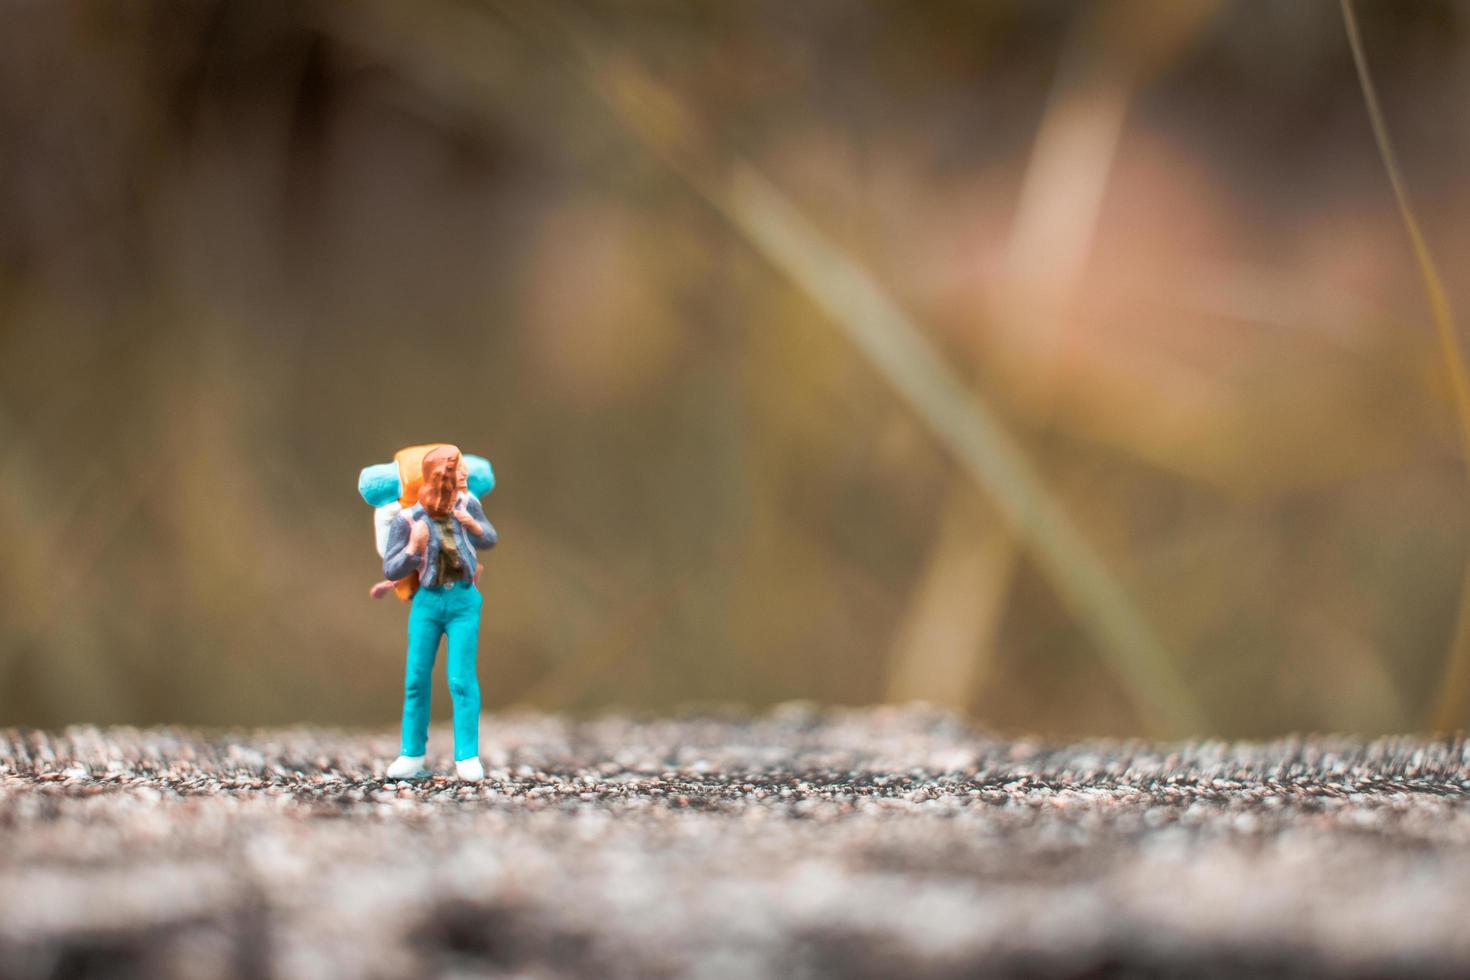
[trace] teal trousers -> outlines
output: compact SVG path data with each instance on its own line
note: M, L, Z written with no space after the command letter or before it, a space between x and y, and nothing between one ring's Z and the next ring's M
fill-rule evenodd
M447 677L453 708L455 761L477 757L481 701L476 666L482 595L472 584L460 583L446 588L420 588L412 600L408 624L408 640L402 736L402 755L419 756L425 755L430 714L432 673L441 637L447 637Z

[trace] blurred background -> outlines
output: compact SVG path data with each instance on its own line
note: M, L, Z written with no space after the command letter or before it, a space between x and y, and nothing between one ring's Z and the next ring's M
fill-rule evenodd
M500 484L485 502L502 544L488 557L480 661L487 708L671 710L691 706L932 701L1002 730L1065 736L1423 730L1442 712L1467 558L1467 488L1450 373L1372 132L1337 3L1270 0L1087 3L704 0L370 3L10 2L0 45L0 726L117 723L397 725L406 608L366 597L380 570L356 472L413 442L450 441L493 460ZM1460 271L1470 259L1470 3L1362 3L1362 35L1415 203L1455 304L1470 310Z

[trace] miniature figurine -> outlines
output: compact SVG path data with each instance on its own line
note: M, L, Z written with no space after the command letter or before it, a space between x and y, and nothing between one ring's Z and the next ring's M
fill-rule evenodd
M480 697L476 667L478 635L482 598L476 585L482 568L476 560L476 550L493 548L499 537L485 515L476 491L488 492L494 485L493 471L483 458L462 455L456 446L442 444L407 448L395 456L395 463L364 468L358 484L363 497L376 508L375 523L385 579L369 590L376 598L392 589L412 604L409 619L401 754L386 770L391 779L418 779L431 775L425 766L432 672L441 636L447 638L447 673L453 708L456 773L465 782L483 779L483 767L478 756Z

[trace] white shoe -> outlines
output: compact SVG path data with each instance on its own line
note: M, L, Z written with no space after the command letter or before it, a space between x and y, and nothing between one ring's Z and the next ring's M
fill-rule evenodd
M401 755L388 767L386 774L387 778L393 780L410 780L427 778L431 774L424 765L425 756L414 757Z
M458 777L461 781L470 782L478 782L484 779L484 770L479 757L472 757L468 759L456 761L455 766Z

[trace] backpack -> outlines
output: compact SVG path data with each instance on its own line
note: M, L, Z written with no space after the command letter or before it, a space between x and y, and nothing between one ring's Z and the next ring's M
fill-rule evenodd
M401 511L416 505L422 484L422 468L424 456L442 444L434 443L407 447L395 453L393 462L365 467L359 475L359 492L365 501L378 510L396 505ZM495 488L494 469L486 458L469 454L461 454L467 473L467 491L482 498ZM418 573L413 571L409 576L394 583L394 590L400 601L410 601L420 585ZM477 563L476 581L483 567ZM384 542L380 538L379 549L381 555Z

